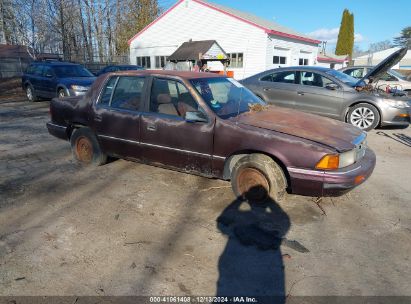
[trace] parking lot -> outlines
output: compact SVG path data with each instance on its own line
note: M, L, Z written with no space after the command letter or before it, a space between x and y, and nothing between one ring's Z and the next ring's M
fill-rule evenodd
M229 183L181 173L117 159L102 167L83 167L73 162L69 143L50 136L45 127L48 117L48 101L29 103L23 98L0 99L0 295L190 295L243 294L260 295L284 294L289 296L332 295L411 295L410 283L411 275L411 129L378 129L369 133L368 144L377 153L377 165L371 179L343 197L322 199L317 206L315 198L290 195L279 205L274 202L269 206L254 208L243 202L236 201Z

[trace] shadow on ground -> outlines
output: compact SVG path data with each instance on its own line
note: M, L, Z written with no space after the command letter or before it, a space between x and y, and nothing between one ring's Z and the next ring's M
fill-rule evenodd
M283 259L280 246L291 224L289 217L277 203L269 197L264 201L258 202L237 198L221 213L217 220L217 226L222 233L228 236L227 244L219 259L219 278L217 284L217 296L273 296L278 297L276 303L285 303L285 288Z

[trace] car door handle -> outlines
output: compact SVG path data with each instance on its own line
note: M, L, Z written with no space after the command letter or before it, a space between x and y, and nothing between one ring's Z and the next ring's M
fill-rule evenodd
M300 96L303 96L304 94L304 92L298 92L296 93Z
M147 130L152 131L156 131L156 129L157 129L155 125L151 124L150 123L147 127Z
M270 91L272 89L268 88L263 88L264 91Z
M101 122L102 121L102 117L99 115L95 115L94 120L97 122Z

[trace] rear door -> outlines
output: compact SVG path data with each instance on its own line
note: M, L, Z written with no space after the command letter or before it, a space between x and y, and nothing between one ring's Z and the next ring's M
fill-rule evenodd
M102 91L94 110L94 128L104 151L110 155L136 159L141 159L140 136L140 124L141 110L144 104L145 93L146 77L130 76L113 76L108 79Z
M202 111L206 117L205 111L201 109L197 102L192 96L184 83L177 79L164 77L154 77L152 81L149 101L145 111L141 117L141 144L143 148L143 159L149 163L158 164L188 172L198 172L211 175L211 167L213 144L214 120L207 119L207 122L187 122L184 117L187 111Z
M45 67L41 64L38 64L34 66L33 72L30 76L30 81L35 91L35 93L37 96L46 97L43 95L45 95L43 91L44 90L42 86L42 79L43 67Z
M292 108L295 104L298 85L296 84L297 80L297 72L290 70L292 71L281 71L268 74L260 78L259 83L259 91L265 101L272 104L284 107Z
M56 85L57 85L56 81L56 77L52 68L52 67L45 65L42 71L42 75L40 84L42 92L44 92L44 96L47 97L52 98L56 96Z
M344 95L343 90L336 82L321 74L309 71L300 71L300 77L299 75L300 84L296 100L295 107L296 109L333 118L339 118L343 104L343 99Z

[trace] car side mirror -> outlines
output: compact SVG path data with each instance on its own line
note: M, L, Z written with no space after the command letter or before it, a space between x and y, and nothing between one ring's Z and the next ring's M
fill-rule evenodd
M204 114L200 111L192 111L190 112L186 112L185 115L185 120L188 122L206 122L208 121Z
M340 87L336 84L334 83L330 83L326 85L326 89L331 90L336 90Z

